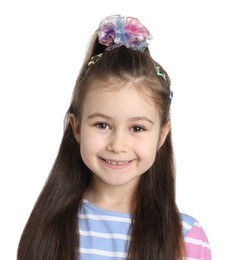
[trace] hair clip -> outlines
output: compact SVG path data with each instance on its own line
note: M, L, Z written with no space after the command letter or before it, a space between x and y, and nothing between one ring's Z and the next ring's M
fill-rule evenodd
M173 97L173 91L170 90L169 96L170 104L171 104Z
M161 68L158 66L156 66L156 74L161 77L166 81L166 74L161 72ZM169 95L170 104L171 104L173 97L173 91L170 90Z
M163 77L163 78L166 82L166 77L165 73L162 73L159 66L156 66L156 71L157 75Z
M114 48L119 47L123 45L129 48L136 50L143 51L148 45L147 40L151 40L152 36L147 28L140 23L137 18L129 17L122 17L119 15L115 15L113 16L109 16L104 19L100 24L98 31L99 41L100 44L107 46L106 50L110 50Z
M89 67L92 63L93 64L99 60L103 54L104 53L101 53L97 55L91 57L90 62L89 60L88 65Z

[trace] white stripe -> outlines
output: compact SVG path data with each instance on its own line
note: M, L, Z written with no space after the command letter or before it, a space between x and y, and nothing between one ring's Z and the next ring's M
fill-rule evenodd
M196 239L189 237L185 237L185 242L190 243L196 245L202 245L200 246L210 248L209 244L208 243L198 239Z
M189 230L193 227L187 223L188 222L182 221L182 224L185 229Z
M100 250L88 248L80 248L79 251L80 253L89 254L99 255L103 256L114 257L120 257L125 258L127 257L127 253L123 252L115 252Z
M129 218L120 217L110 216L100 215L84 214L79 214L79 218L84 219L102 220L115 221L120 222L131 223L131 219Z
M114 239L118 239L129 240L131 239L130 236L122 234L112 233L103 233L92 231L87 231L81 230L79 231L81 235L86 236L91 236L103 238Z
M201 226L199 222L195 222L194 225L198 227L202 227Z

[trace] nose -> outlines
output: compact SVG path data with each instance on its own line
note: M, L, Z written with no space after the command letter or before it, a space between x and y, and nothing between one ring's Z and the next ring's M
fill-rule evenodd
M127 152L129 148L126 135L122 133L116 133L116 132L111 135L109 142L107 146L107 150L116 153L123 153Z

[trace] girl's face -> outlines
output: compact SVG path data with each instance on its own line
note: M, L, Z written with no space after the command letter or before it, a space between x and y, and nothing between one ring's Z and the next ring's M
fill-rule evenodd
M124 187L130 190L136 185L141 175L149 169L155 160L157 150L163 143L171 127L168 125L161 130L159 112L155 105L147 98L138 91L133 85L128 83L119 90L115 91L105 88L91 88L88 93L85 99L81 123L76 121L71 114L71 124L74 129L79 129L79 131L74 130L75 139L80 143L80 150L82 158L87 167L93 172L93 185L98 183L98 187Z

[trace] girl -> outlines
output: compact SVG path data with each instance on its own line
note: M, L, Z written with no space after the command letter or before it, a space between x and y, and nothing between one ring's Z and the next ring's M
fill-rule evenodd
M207 238L199 223L193 218L178 211L175 199L175 174L171 136L170 107L172 96L169 77L161 65L154 61L150 54L147 41L151 39L150 32L134 17L110 16L103 20L94 35L75 86L71 103L66 116L66 124L64 134L56 160L46 183L36 203L22 234L18 249L18 260L32 260L71 259L90 260L94 259L163 260L193 259L210 260L211 255Z

